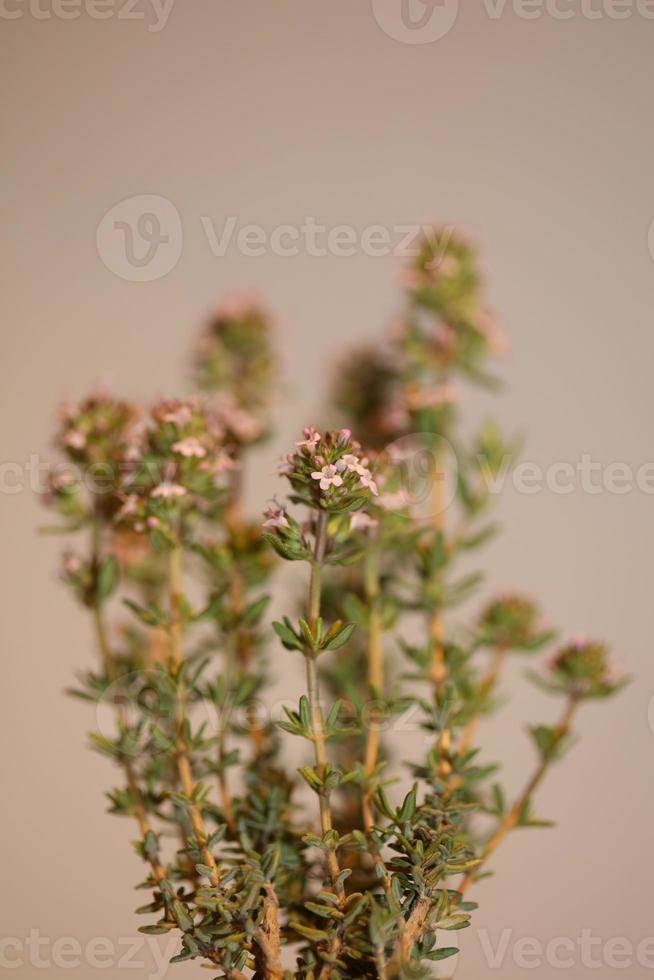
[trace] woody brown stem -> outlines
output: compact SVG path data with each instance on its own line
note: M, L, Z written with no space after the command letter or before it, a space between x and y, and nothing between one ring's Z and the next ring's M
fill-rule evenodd
M266 980L283 980L283 968L281 960L281 946L279 920L279 903L272 883L267 883L263 906L263 921L255 936L263 957L263 968Z

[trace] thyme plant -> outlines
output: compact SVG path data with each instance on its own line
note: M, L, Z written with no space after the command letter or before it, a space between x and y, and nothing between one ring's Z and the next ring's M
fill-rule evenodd
M458 423L461 386L497 386L491 365L501 340L484 303L475 250L462 237L444 228L426 236L406 275L404 310L383 343L350 352L340 366L331 411L341 428L306 427L279 467L288 498L267 503L262 523L243 514L242 493L249 455L268 435L275 370L270 316L250 300L232 300L214 314L196 351L194 378L199 393L185 399L159 401L146 411L102 391L63 409L57 441L67 460L52 467L48 500L61 519L58 529L84 542L63 556L62 577L92 622L98 655L71 693L97 706L100 729L91 736L94 747L114 760L120 782L109 794L111 812L133 820L147 900L139 909L146 934L180 934L178 961L196 959L215 968L218 977L323 980L430 976L431 964L459 953L447 933L467 927L477 905L466 896L509 831L539 825L532 799L550 767L569 749L575 712L588 700L609 697L622 687L603 644L580 636L564 644L529 676L563 703L558 722L529 726L537 760L520 793L510 802L479 742L479 720L497 707L503 666L511 655L535 660L554 639L535 602L520 593L490 597L470 619L470 607L482 576L456 567L492 535L490 478L517 448L489 421L467 442ZM269 623L267 588L280 558L305 567L304 596L290 598L281 621ZM268 709L271 657L276 676L303 675L305 692L278 717ZM412 758L403 765L409 791L396 786L399 721L411 727ZM306 759L297 771L289 766L286 739L306 745Z

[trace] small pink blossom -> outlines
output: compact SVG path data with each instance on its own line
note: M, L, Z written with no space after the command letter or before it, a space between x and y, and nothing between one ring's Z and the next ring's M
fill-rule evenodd
M86 443L86 437L80 430L74 429L65 434L64 443L67 447L80 450L83 449Z
M262 428L260 421L250 412L237 405L232 398L222 397L213 404L214 420L222 430L230 430L241 442L250 442L261 436Z
M366 470L365 472L358 474L359 478L360 486L371 491L372 495L378 496L378 488L370 472Z
M288 476L294 472L294 459L293 454L289 453L280 460L277 470L278 474L282 476Z
M240 319L251 313L257 309L257 296L253 293L234 293L226 296L217 309L215 315L219 320L226 319Z
M406 500L404 494L398 491L396 492L390 492L381 494L378 499L377 504L385 510L390 510L388 511L403 509L406 505Z
M363 531L378 527L378 521L362 511L357 511L350 516L350 529L354 531Z
M201 468L212 472L217 475L219 475L236 470L240 468L239 462L231 457L227 451L220 451L210 463L206 462L201 464Z
M339 487L343 484L342 478L338 472L335 465L331 464L327 464L319 471L314 471L311 475L314 480L319 480L320 490L327 490L330 486Z
M270 506L264 513L265 519L262 526L264 527L278 529L286 529L290 527L284 508L275 506Z
M62 567L64 574L73 575L81 571L83 564L81 557L74 553L68 552L64 554L62 561Z
M188 424L192 419L192 413L190 407L183 403L173 410L166 411L162 416L163 421L168 422L181 427Z
M453 403L458 400L459 394L456 386L449 384L436 385L436 386L411 392L407 397L407 401L412 409L434 408L447 404Z
M203 458L206 454L206 449L195 436L191 436L178 441L172 445L172 450L187 458Z
M321 436L312 425L303 429L304 440L296 443L296 447L301 450L304 449L312 455L315 451L316 447L321 439Z
M150 496L153 498L161 498L165 499L180 498L186 496L187 492L185 488L178 484L167 481L164 481L152 490Z
M453 255L442 255L437 255L427 264L427 268L438 278L442 276L450 276L456 274L459 268L459 260Z
M160 522L158 518L154 515L150 515L147 519L147 526L151 528L157 528L160 526Z
M356 455L350 454L345 454L336 464L338 470L342 471L346 468L350 471L355 473L361 477L370 475L366 465L368 462L367 458L361 459Z
M116 520L120 521L132 515L138 511L139 499L138 495L134 494L128 494L126 497L121 507L116 515Z

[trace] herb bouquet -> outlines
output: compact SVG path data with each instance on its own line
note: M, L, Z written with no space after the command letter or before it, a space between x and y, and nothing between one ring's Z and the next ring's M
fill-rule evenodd
M241 510L242 484L251 452L267 437L275 373L270 316L253 301L233 300L217 312L202 336L195 360L196 396L156 403L148 412L103 392L63 408L57 442L67 459L52 468L48 501L61 517L60 527L85 543L64 555L62 578L92 620L98 655L71 693L96 705L100 729L91 736L94 747L114 761L120 781L109 794L111 812L132 820L144 873L143 933L180 935L178 961L197 959L227 978L382 978L431 976L436 962L458 954L450 933L468 926L476 905L467 896L505 836L516 827L539 826L532 800L543 778L569 746L574 715L585 701L612 696L620 687L604 644L580 636L564 644L529 676L562 704L557 722L530 726L535 765L518 796L509 802L478 742L478 721L497 706L502 667L511 656L535 660L553 638L533 600L517 593L491 598L471 620L452 611L479 586L480 575L457 571L457 563L489 539L490 478L516 449L487 421L472 441L465 441L458 426L458 385L496 385L490 366L501 341L483 299L475 252L463 237L446 229L425 237L406 275L403 315L381 344L351 351L338 369L331 410L339 428L306 427L278 470L285 489L254 522ZM282 621L268 623L268 588L281 559L304 567L304 594L289 600ZM279 716L269 708L269 662L278 677L292 672L305 678L305 693ZM401 719L411 730L408 792L398 792L393 757ZM298 771L287 762L289 739L303 740L305 759Z

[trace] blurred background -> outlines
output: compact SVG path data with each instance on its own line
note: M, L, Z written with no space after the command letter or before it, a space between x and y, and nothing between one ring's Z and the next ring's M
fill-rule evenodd
M26 466L46 454L57 402L108 379L117 391L139 399L188 391L189 353L201 324L221 295L254 288L278 313L284 370L276 441L261 452L247 495L255 513L275 490L275 461L303 425L323 417L330 362L345 343L377 336L399 304L400 246L408 231L431 221L461 223L481 244L491 301L511 346L500 368L508 384L501 396L473 397L465 408L472 422L491 408L508 430L528 433L523 458L551 474L553 463L595 463L592 490L577 477L565 493L552 480L531 494L508 481L497 507L505 531L487 551L490 588L519 588L540 597L549 617L566 633L585 630L610 642L633 683L617 700L581 712L578 745L542 788L537 809L558 828L516 832L492 861L498 876L478 885L475 927L460 935L467 955L457 977L647 977L654 969L652 906L654 697L652 587L654 459L652 412L654 258L651 101L654 6L646 0L487 0L473 4L390 0L255 3L251 0L6 0L1 12L4 134L2 431L3 649L2 683L3 807L0 969L19 977L114 976L191 978L197 965L163 966L154 939L136 945L139 863L130 848L131 827L103 812L112 767L84 747L92 712L62 695L75 669L91 661L89 626L55 580L60 541L35 535L45 517ZM508 786L520 787L533 758L523 722L552 720L558 707L525 683L520 662L508 677L513 706L483 728L487 756L504 758ZM285 692L293 686L290 659L281 654L275 668Z

